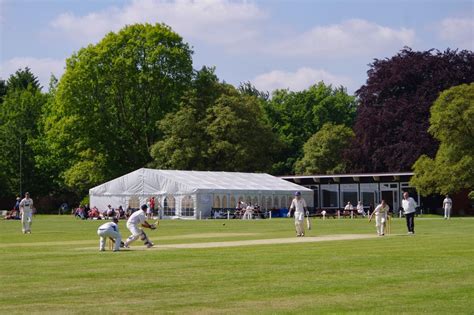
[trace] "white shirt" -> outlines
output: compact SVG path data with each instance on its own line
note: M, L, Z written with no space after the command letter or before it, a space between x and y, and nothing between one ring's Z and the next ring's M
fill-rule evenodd
M353 210L353 206L350 204L349 204L345 206L344 210Z
M452 202L451 198L445 198L443 202L443 208L450 208L452 206Z
M113 230L117 232L119 231L118 226L116 223L112 222L106 222L108 223L103 224L100 226L99 226L98 230Z
M296 198L295 197L292 201L290 208L291 209L295 209L295 212L303 212L304 214L304 208L307 207L305 200L302 198L299 199L299 200Z
M358 204L357 206L357 210L359 214L360 213L364 212L364 206L362 204Z
M25 198L21 200L20 205L20 209L23 209L23 211L32 211L33 207L33 200L30 198Z
M403 199L402 202L402 207L404 211L405 214L414 213L416 210L417 205L413 198L411 197L406 198L408 199Z
M135 212L128 218L127 224L133 225L137 225L142 224L146 221L146 215L144 211L143 210L139 210Z
M389 206L387 205L386 204L384 208L382 205L383 204L379 204L374 210L375 213L378 214L382 214L382 215L386 214L389 210Z

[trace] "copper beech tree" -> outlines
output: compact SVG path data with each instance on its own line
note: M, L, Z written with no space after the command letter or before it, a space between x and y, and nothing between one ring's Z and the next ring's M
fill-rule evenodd
M443 52L433 50L421 52L414 51L409 48L405 48L396 55L388 59L376 60L370 65L367 82L356 92L359 102L356 121L354 127L355 137L350 148L346 153L350 171L361 172L409 171L416 160L423 154L429 157L434 157L438 149L439 143L428 131L429 123L430 108L441 92L453 86L474 81L474 54L470 51L447 50Z

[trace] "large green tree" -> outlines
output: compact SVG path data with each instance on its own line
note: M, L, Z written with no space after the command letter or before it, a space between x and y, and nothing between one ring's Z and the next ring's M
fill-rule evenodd
M227 84L221 83L215 75L213 69L204 68L197 73L193 88L183 99L181 108L178 112L170 114L158 125L165 137L154 145L151 152L154 159L153 166L161 168L173 168L193 170L257 171L268 171L273 159L273 153L278 149L278 141L272 132L266 119L258 97L237 89Z
M192 76L192 51L179 35L163 24L136 24L125 27L117 33L108 33L97 45L90 45L78 51L67 60L66 70L58 85L54 101L48 109L44 122L45 137L43 153L39 158L41 165L47 169L56 169L59 177L69 188L80 194L85 192L87 188L102 181L122 174L142 166L151 161L149 149L162 136L156 126L156 122L162 119L166 113L176 109L180 99L189 86Z
M322 81L306 90L298 92L292 92L288 90L280 90L274 91L271 100L265 103L265 110L272 126L274 132L277 134L284 145L284 147L277 159L278 161L273 166L272 172L276 174L285 174L294 173L294 163L303 156L303 145L311 136L321 129L325 123L343 124L351 128L354 121L357 103L355 97L348 95L346 89L342 87L333 88L331 85L325 85Z
M474 83L457 86L444 91L434 103L431 109L430 126L428 131L441 143L434 159L423 154L414 165L415 174L412 178L411 183L423 195L435 193L445 194L457 192L464 189L474 190Z
M0 195L5 196L13 196L26 189L35 194L41 191L41 177L36 167L33 148L32 144L38 136L38 123L42 109L47 100L47 96L41 92L37 79L27 67L26 69L16 71L16 73L10 76L7 82L7 91L0 106Z
M306 142L303 149L304 151L304 156L297 161L295 168L297 174L326 174L343 173L346 169L346 164L342 154L346 147L350 144L353 139L354 135L353 131L348 127L344 125L336 125L329 123L327 123Z
M5 80L1 80L0 78L0 106L1 104L2 103L7 91L7 86Z

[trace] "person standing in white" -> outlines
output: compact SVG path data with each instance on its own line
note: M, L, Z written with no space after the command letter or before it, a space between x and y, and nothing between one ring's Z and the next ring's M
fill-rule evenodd
M295 197L292 201L289 211L289 217L291 214L291 210L295 210L294 216L295 220L296 234L297 237L303 237L304 235L304 217L307 206L305 200L301 197L301 193L296 191L295 196Z
M417 204L413 198L409 197L409 193L404 191L403 195L402 206L406 219L407 224L408 234L413 234L415 233L414 228L414 218L416 211Z
M113 251L115 252L120 250L121 240L121 235L119 231L118 224L118 218L114 217L112 222L108 222L98 227L97 234L98 234L100 238L99 245L99 251L105 251L105 247L106 239L109 238L113 240L115 244L114 247Z
M27 191L25 194L25 198L21 199L19 207L21 216L22 227L22 231L25 235L26 233L31 234L31 230L33 211L34 210L33 201L30 197L29 193Z
M244 220L246 219L251 220L252 218L252 216L254 208L251 204L247 206L245 210L244 214L242 218Z
M450 219L450 215L452 207L452 201L448 194L443 201L444 217L444 219Z
M353 212L354 208L351 202L349 201L348 201L344 209L346 213L345 213L346 215L348 211L350 216L352 219L353 217Z
M371 215L370 214L369 222L371 221L374 214L375 214L376 227L378 236L384 236L385 234L385 229L386 223L388 219L389 206L386 204L385 200L382 200L380 204L376 207Z
M141 209L135 212L131 215L127 221L126 225L128 230L132 233L127 239L123 246L128 248L131 243L140 238L148 248L152 247L154 244L150 241L145 233L141 228L142 227L153 229L156 229L156 226L153 224L149 224L146 220L146 211L148 207L146 204L141 206Z

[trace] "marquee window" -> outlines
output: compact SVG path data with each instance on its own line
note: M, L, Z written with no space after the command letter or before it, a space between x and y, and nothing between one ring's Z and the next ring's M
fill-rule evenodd
M164 216L174 216L176 215L175 198L172 196L166 196L163 202L163 212Z
M220 197L217 194L214 198L213 204L213 208L220 209L221 207Z
M193 217L195 213L194 204L194 202L191 196L187 195L182 199L181 214L182 216L186 216Z

